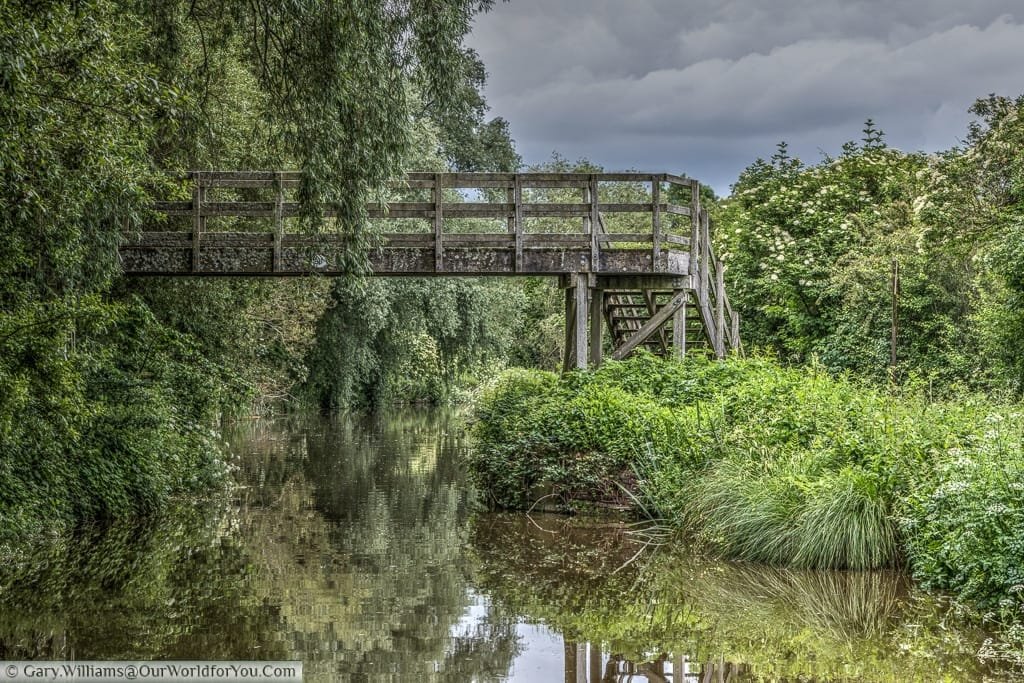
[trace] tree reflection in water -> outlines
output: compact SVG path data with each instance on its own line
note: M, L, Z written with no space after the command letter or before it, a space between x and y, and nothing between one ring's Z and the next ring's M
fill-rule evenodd
M297 418L287 421L246 423L224 432L234 454L238 484L231 497L186 504L157 522L81 530L78 536L5 557L0 567L0 659L301 659L308 681L596 681L913 680L978 680L987 673L1005 679L1014 672L986 670L974 657L983 634L951 627L940 604L909 591L901 574L796 572L708 561L685 547L637 553L640 543L622 521L485 513L477 507L461 465L465 444L460 423L444 411L407 410L366 418Z

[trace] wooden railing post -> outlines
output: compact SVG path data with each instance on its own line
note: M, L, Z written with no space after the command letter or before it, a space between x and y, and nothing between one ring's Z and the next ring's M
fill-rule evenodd
M193 213L192 252L192 272L200 272L200 253L201 235L205 231L206 219L203 215L202 205L205 198L205 188L202 181L202 174L199 170L192 173L193 187L192 209Z
M283 173L279 172L276 175L276 181L275 185L276 192L274 214L274 237L272 264L272 272L279 272L281 269L283 226L283 214L284 194Z
M716 334L715 338L716 344L716 357L721 358L725 358L725 336L726 332L725 317L724 269L723 265L721 261L715 260L714 264L715 270L715 320Z
M600 260L600 250L599 233L604 232L600 228L599 197L599 187L596 174L591 174L588 183L590 198L590 272L597 272L601 269Z
M442 174L435 172L434 177L433 197L434 203L434 236L435 258L435 272L443 272L444 268L443 225L443 191Z
M738 312L732 310L731 315L731 345L733 350L737 351L740 349L739 332L739 327L740 317Z
M660 200L661 182L659 175L652 175L652 270L656 272L660 270L661 250Z
M692 280L697 280L695 283L699 291L700 286L699 279L699 264L701 244L700 236L701 234L701 216L700 197L699 193L700 187L699 181L691 180L691 199L690 203L691 215L691 242L689 272Z
M514 272L521 272L523 266L522 262L523 258L523 237L524 231L522 206L523 202L521 176L517 172L514 177L513 191L514 207L514 215L513 219L514 225Z

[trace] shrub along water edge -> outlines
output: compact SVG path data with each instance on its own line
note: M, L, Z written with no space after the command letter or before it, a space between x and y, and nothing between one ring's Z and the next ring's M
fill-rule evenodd
M625 362L610 362L598 370L563 375L523 370L507 371L482 393L475 407L471 468L484 495L498 507L525 508L547 494L568 510L612 492L628 489L637 512L652 516L733 558L805 568L862 569L906 565L924 587L943 589L1009 623L1024 622L1024 427L1020 407L972 395L936 403L914 389L877 390L845 376L833 377L818 367L784 368L768 358L671 361L640 354Z

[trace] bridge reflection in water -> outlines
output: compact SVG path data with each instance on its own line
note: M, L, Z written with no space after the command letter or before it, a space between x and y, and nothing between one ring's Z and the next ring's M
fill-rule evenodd
M684 654L673 655L663 654L644 663L633 662L618 655L605 653L599 644L574 642L566 640L564 644L564 683L631 683L645 681L652 683L729 683L739 681L751 672L749 666L723 661L693 662Z

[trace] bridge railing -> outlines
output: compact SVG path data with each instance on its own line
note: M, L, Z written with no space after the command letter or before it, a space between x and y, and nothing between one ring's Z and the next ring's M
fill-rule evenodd
M633 261L649 274L674 270L667 253L690 253L689 226L693 216L696 181L671 174L629 173L412 173L392 184L386 197L365 207L368 219L379 223L383 249L433 249L433 271L444 272L448 250L469 249L497 249L511 252L511 272L530 272L523 254L532 249L576 249L587 255L583 270L602 271L602 253L609 251L645 251L651 258ZM294 197L302 178L298 172L191 172L183 181L178 200L156 202L156 211L169 217L164 231L147 233L165 246L174 236L188 232L195 272L203 271L202 248L219 245L273 250L273 273L282 266L281 254L288 247L332 240L331 234L307 235L298 226L299 204ZM607 234L594 229L603 215ZM328 218L337 214L328 207L322 214Z

